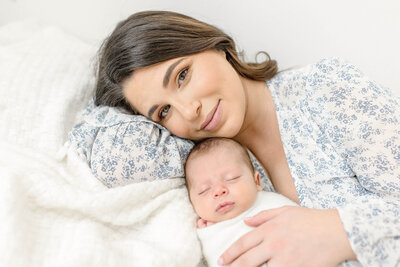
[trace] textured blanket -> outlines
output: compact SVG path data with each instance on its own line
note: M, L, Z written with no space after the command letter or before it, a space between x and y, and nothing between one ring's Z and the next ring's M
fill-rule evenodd
M86 165L72 148L59 160L1 143L0 164L0 214L1 218L0 237L0 260L3 266L196 266L200 259L200 250L194 228L195 220L182 179L170 179L153 182L138 183L106 190L91 174Z
M0 266L186 266L198 266L202 254L195 230L195 215L189 202L182 178L139 183L108 189L93 176L85 160L80 157L73 146L66 143L67 133L78 119L81 111L90 97L89 90L93 79L91 62L96 50L77 39L54 28L35 27L25 23L9 25L0 28L0 235Z

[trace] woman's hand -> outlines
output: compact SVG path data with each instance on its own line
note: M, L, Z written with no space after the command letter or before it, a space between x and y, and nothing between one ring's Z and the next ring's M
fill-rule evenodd
M260 266L263 262L268 262L268 267L279 266L334 266L345 260L355 260L356 256L352 250L338 213L336 209L326 210L319 210L300 207L285 206L285 207L263 211L251 218L245 220L245 223L256 228L244 235L227 249L223 254L218 262L221 265L231 264L230 267L245 266Z

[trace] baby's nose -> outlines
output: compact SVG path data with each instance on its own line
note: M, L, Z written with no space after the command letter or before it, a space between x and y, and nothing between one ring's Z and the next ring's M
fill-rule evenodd
M214 192L214 198L220 197L227 194L228 193L228 189L224 187L219 187L221 188L217 188Z

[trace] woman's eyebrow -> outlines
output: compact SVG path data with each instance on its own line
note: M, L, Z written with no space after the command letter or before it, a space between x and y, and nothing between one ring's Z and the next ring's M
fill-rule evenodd
M176 66L183 60L186 58L182 58L178 60L169 66L164 77L163 82L163 87L165 88L169 82L169 81L171 74Z

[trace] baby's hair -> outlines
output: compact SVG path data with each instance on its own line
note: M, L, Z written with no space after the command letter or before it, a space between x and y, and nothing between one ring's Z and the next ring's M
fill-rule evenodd
M249 155L246 147L243 145L231 139L227 138L217 137L219 138L212 138L206 139L203 141L197 144L190 152L187 158L185 165L185 172L186 170L186 166L189 161L197 156L210 151L217 148L218 146L226 144L233 146L238 149L239 152L248 165L251 170L254 171L254 168Z

